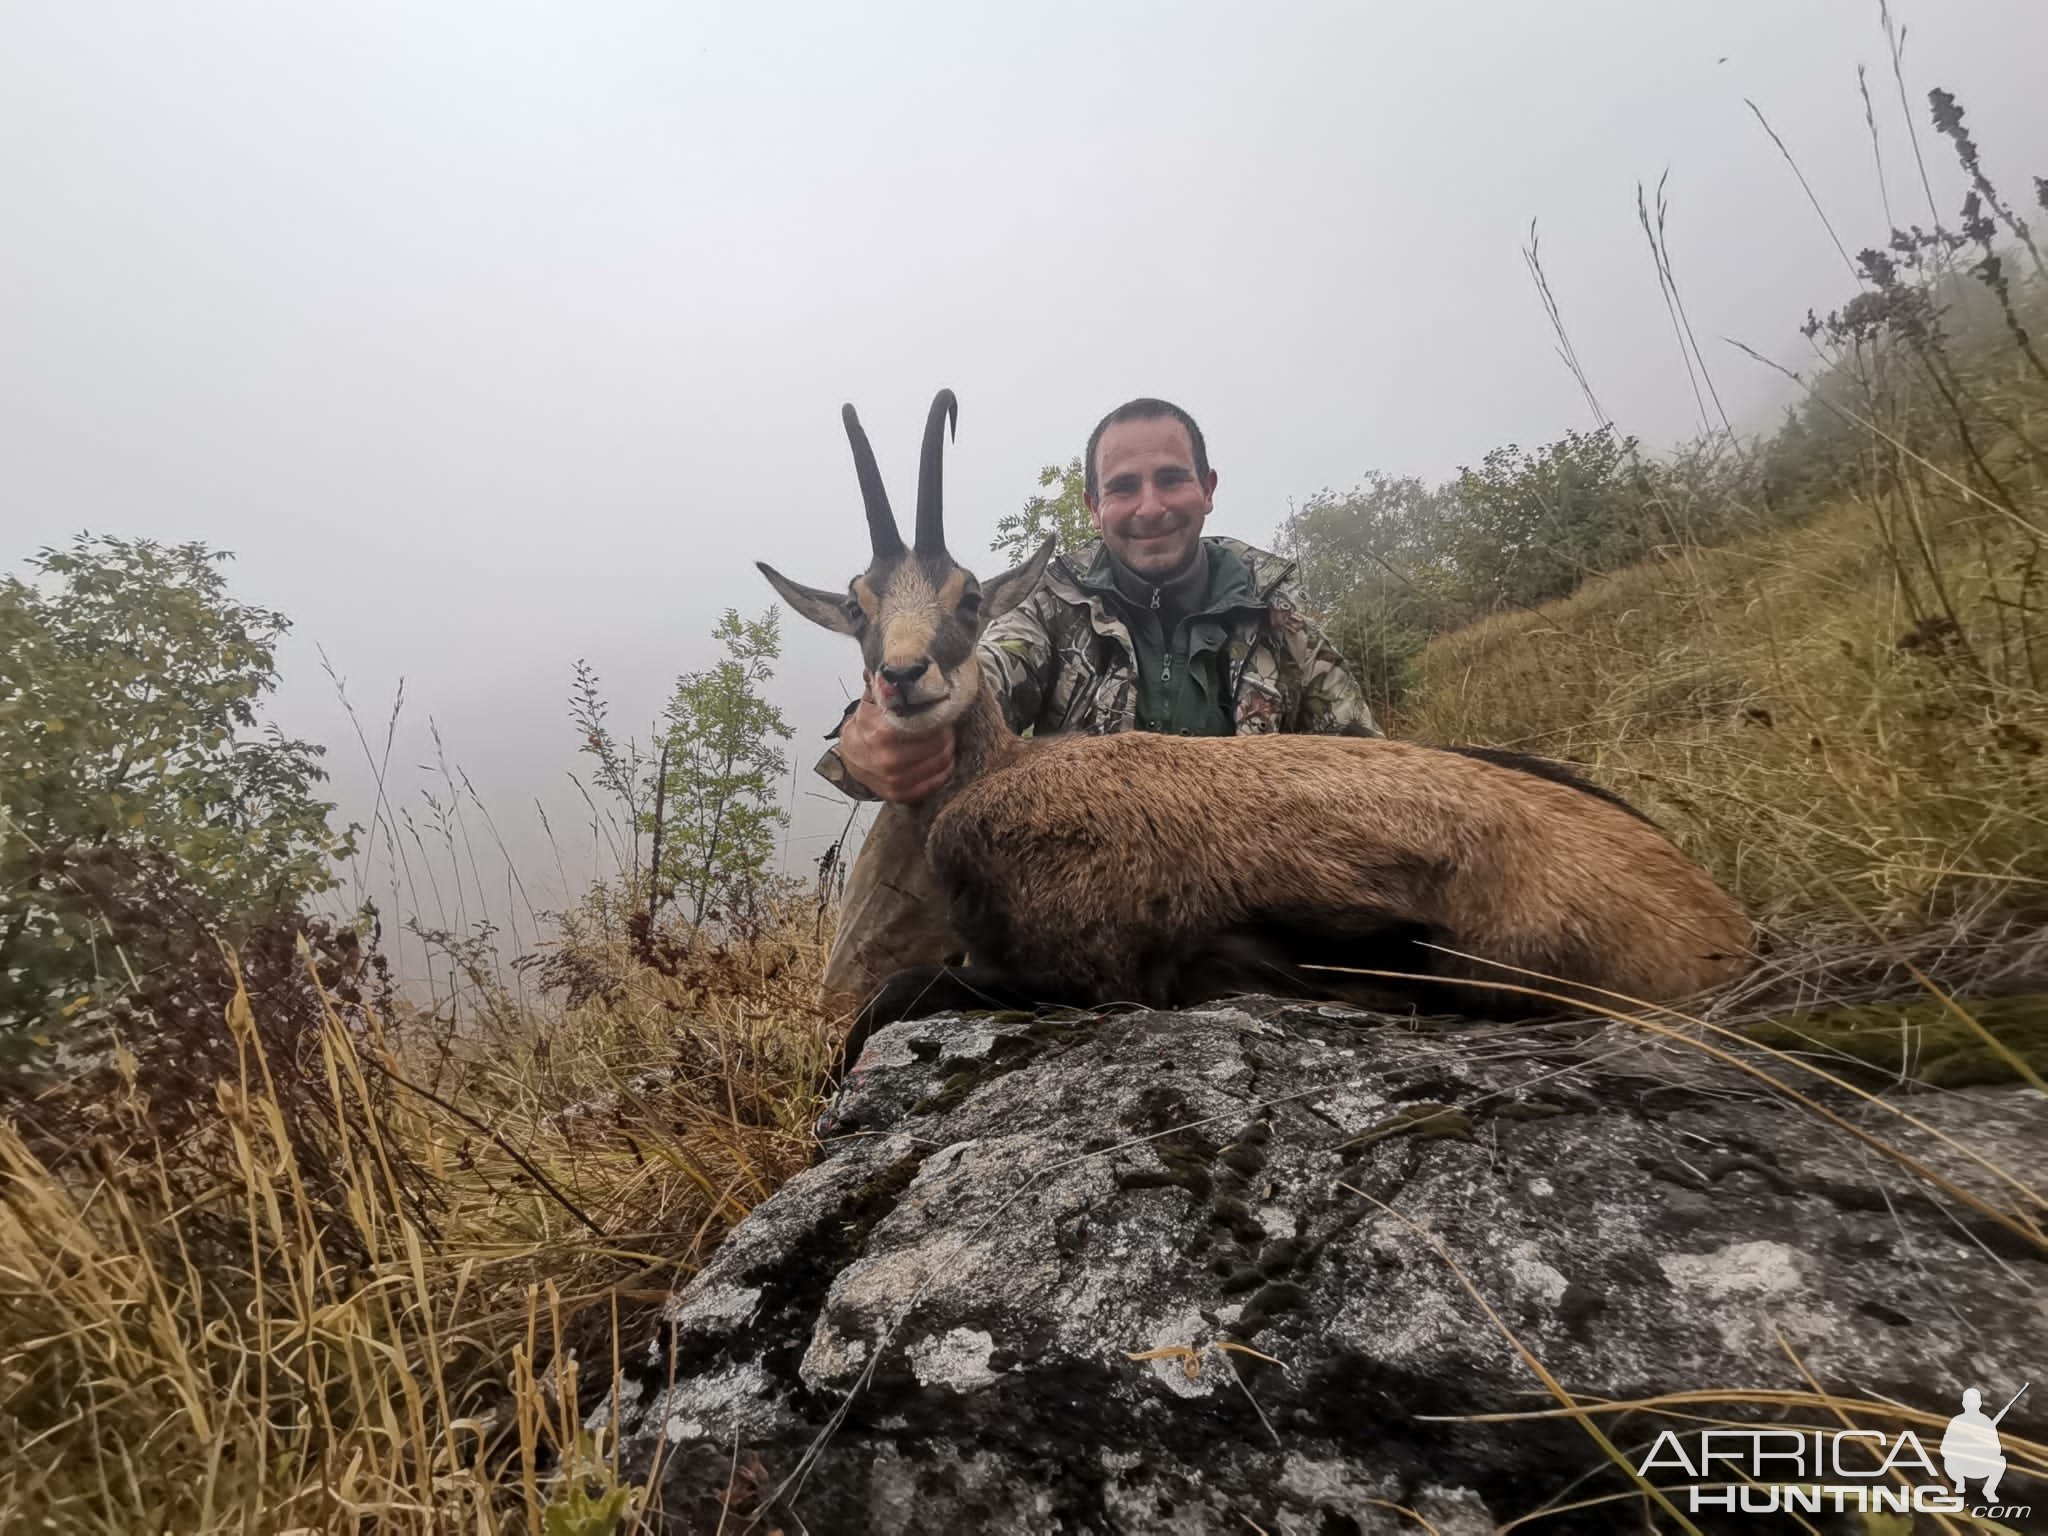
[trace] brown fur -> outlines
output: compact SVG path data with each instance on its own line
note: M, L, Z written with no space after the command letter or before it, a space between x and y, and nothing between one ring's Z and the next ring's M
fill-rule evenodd
M1480 988L1423 988L1320 971L1290 975L1285 937L1319 930L1331 936L1322 958L1342 965L1345 934L1354 934L1361 964L1387 963L1376 938L1402 928L1407 967L1440 976L1665 1002L1730 981L1744 966L1750 927L1734 902L1660 833L1622 807L1563 784L1437 749L1392 740L1288 735L1196 739L1136 733L1023 741L1010 734L986 693L961 725L960 768L948 790L921 807L931 865L954 898L954 920L976 963L1068 977L1092 996L1161 1006L1202 1000L1204 970L1224 965L1216 984L1243 991L1266 964L1278 990L1363 995L1418 992L1482 1013L1527 1011L1516 995Z
M1247 991L1407 1001L1497 1016L1533 1011L1527 995L1474 983L1504 983L1591 1001L1669 1002L1729 981L1744 968L1751 928L1734 901L1653 826L1603 793L1482 756L1388 740L1302 735L1188 738L1142 733L1021 740L1008 729L974 659L973 638L1035 585L1053 546L982 586L944 551L937 513L940 433L955 408L943 391L927 422L917 550L892 537L885 495L851 406L844 412L876 537L875 558L845 599L760 569L802 615L860 640L868 668L927 665L891 726L909 735L957 727L956 773L944 789L915 808L929 857L973 962L949 1000L1113 1002L1172 1007ZM906 973L885 986L864 1015L862 1029L945 1001L934 975ZM1349 977L1326 966L1418 973L1425 980Z

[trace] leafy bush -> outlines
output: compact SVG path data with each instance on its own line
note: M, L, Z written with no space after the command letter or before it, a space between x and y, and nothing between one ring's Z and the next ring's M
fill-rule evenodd
M327 824L332 805L315 797L322 747L290 738L261 719L258 705L275 684L274 648L288 621L229 597L219 555L196 543L177 546L81 535L67 549L45 549L27 563L41 580L0 580L0 1065L45 1056L63 1035L76 1039L111 1000L189 962L194 932L236 941L260 921L335 886L331 860L353 852L353 828L337 837ZM179 904L176 922L160 909L167 900Z
M1460 514L1449 536L1449 553L1466 593L1484 606L1530 606L1569 594L1585 578L1638 560L1655 540L1648 508L1654 489L1637 453L1637 443L1607 426L1590 433L1573 432L1531 454L1513 444L1488 452L1478 469L1462 469L1458 481Z
M1278 548L1297 562L1297 577L1378 714L1383 716L1401 705L1411 683L1413 665L1429 635L1450 625L1469 611L1447 557L1447 535L1460 510L1454 487L1431 488L1419 480L1374 474L1346 493L1324 490L1309 498L1280 531Z

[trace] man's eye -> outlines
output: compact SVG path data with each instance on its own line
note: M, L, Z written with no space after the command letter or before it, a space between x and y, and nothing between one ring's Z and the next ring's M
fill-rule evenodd
M1155 483L1163 487L1174 487L1188 482L1192 477L1187 470L1180 468L1161 469L1155 476Z
M1120 476L1110 480L1105 488L1109 494L1120 495L1127 495L1135 493L1139 487L1136 477Z

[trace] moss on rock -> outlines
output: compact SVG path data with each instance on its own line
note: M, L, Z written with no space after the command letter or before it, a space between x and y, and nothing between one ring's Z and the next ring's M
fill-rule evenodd
M1472 1116L1462 1108L1435 1102L1421 1102L1406 1105L1390 1117L1377 1123L1338 1149L1345 1153L1361 1151L1395 1136L1413 1136L1427 1140L1455 1138L1468 1140L1473 1130Z
M1815 1056L1863 1083L1904 1081L1941 1088L2016 1082L2021 1076L2007 1060L1938 998L1927 998L1783 1015L1744 1026L1742 1032L1755 1042L1779 1050ZM1956 1003L1999 1042L2043 1077L2048 1077L2048 994L2030 994Z

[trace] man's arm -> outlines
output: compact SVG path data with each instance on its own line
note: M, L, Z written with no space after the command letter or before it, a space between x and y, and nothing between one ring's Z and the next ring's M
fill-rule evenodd
M1010 728L1020 734L1036 723L1053 680L1055 651L1051 623L1059 602L1041 585L1028 599L993 622L979 640L979 657L989 686L993 688Z
M1384 736L1361 689L1340 653L1317 624L1296 608L1273 609L1274 626L1288 661L1298 680L1296 709L1286 728L1291 732L1376 737Z

